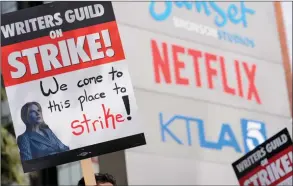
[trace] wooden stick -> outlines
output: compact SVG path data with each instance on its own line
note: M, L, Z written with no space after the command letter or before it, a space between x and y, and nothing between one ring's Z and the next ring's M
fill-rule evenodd
M91 158L83 160L79 161L81 162L81 167L83 175L85 181L85 185L93 186L97 185L96 182L94 174L95 174L94 171L92 163Z
M274 2L275 11L275 15L277 23L277 27L279 35L279 37L281 48L283 64L284 69L285 73L287 86L288 92L289 103L291 115L291 117L293 116L292 107L292 76L290 63L290 59L288 51L286 35L285 28L284 24L283 17L281 2Z

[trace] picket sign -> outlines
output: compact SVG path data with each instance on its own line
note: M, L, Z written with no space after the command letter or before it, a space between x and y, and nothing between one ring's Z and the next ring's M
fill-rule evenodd
M1 49L2 73L20 154L23 169L25 173L76 161L81 161L81 166L86 185L96 185L91 157L118 151L146 144L145 138L137 111L137 106L120 36L111 2L56 2L1 15Z
M292 185L292 175L293 177L292 168L293 162L292 155L293 145L291 137L287 128L285 128L279 132L271 137L251 151L246 154L242 157L233 163L232 166L239 182L240 186L249 185L265 185L269 186L282 185Z

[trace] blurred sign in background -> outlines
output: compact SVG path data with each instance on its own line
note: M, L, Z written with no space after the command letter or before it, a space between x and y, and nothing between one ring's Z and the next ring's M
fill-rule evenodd
M191 4L192 8L188 11L188 5L180 3L161 4L146 2L114 2L114 9L134 86L140 113L144 123L148 145L123 152L115 153L99 157L99 164L94 164L96 171L113 173L119 184L139 185L164 184L200 184L229 184L234 185L238 183L232 168L230 164L263 141L285 127L291 132L292 122L290 115L288 98L273 4L272 2L246 2L242 5L238 2L207 4ZM77 162L45 170L30 176L31 184L44 185L56 182L60 185L75 185L81 176L80 164ZM282 3L289 48L292 62L292 2ZM36 5L38 3L18 2L2 2L2 13ZM242 10L242 19L237 22L232 16ZM220 10L230 7L230 18ZM3 98L2 113L9 110ZM9 123L9 113L1 117ZM201 73L196 73L199 68Z

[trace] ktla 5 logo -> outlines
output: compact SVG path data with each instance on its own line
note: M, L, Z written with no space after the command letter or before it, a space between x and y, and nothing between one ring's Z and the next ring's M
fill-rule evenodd
M242 136L244 148L240 148L239 142L236 138L235 132L231 128L230 124L226 123L222 123L218 138L217 140L208 140L213 137L206 135L205 127L206 123L201 119L199 118L180 115L177 114L172 116L169 120L166 120L166 116L164 119L163 113L159 113L159 117L161 132L161 138L163 142L167 142L174 141L179 145L183 145L194 146L194 139L198 138L199 143L200 147L205 148L217 150L221 150L225 147L233 148L236 152L241 153L246 153L252 150L257 146L262 143L266 140L266 136L265 125L263 122L252 120L244 119L240 119L242 134L238 132L238 136ZM185 130L179 130L182 131L186 131L186 133L179 133L178 127L185 127ZM195 133L194 126L197 128L197 133ZM234 122L233 125L236 127ZM185 123L185 125L181 124ZM177 128L177 130L174 129Z
M262 143L267 139L265 128L265 124L258 121L253 121L245 119L243 119L241 120L242 130L242 134L244 142L244 148L245 152L248 152L252 150L257 146Z

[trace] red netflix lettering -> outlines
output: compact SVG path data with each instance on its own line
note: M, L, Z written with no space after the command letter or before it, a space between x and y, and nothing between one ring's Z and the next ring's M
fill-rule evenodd
M224 58L221 55L220 59L220 63L222 76L223 87L225 92L229 94L235 95L235 89L230 87L229 86L228 84L226 72L227 72L226 70Z
M173 57L174 61L175 78L177 84L186 85L190 84L189 83L189 80L185 78L181 77L180 73L180 69L184 69L185 67L185 66L184 62L180 61L179 62L178 55L179 53L183 54L184 52L184 48L179 46L173 45L172 48Z
M199 87L203 86L202 85L200 73L199 62L199 58L203 57L202 56L202 53L199 51L194 50L190 49L189 48L188 53L191 57L192 55L194 67L195 77L196 85Z
M211 90L212 89L214 88L213 81L213 76L217 76L217 71L211 67L211 62L216 62L217 58L217 56L209 53L205 53L206 70L207 73L208 85L208 86Z
M259 97L258 92L256 88L254 80L255 80L255 77L256 65L253 65L251 70L249 70L247 63L244 62L243 64L245 72L246 72L247 78L249 82L248 95L248 100L251 100L253 95L254 95L255 98L258 103L261 104L261 101Z
M250 101L255 101L259 104L262 104L255 81L257 70L257 66L254 64L251 65L245 62L241 62L240 60L236 59L231 62L225 61L225 56L201 51L197 49L184 48L183 46L174 45L170 45L164 42L160 43L154 40L151 40L151 45L153 57L153 64L155 81L158 85L162 83L180 85L190 85L190 78L196 78L195 79L195 86L212 90L216 89L214 83L217 81L222 84L222 92L226 94L240 96L238 97L244 98ZM185 69L187 61L179 60L178 55L187 55L193 63L194 77L189 77L189 75L182 76L181 71ZM229 69L235 70L235 77L228 77L227 74L228 62L229 64ZM231 79L236 80L236 85L231 84ZM203 80L205 77L207 84L203 86ZM243 82L248 82L248 87L243 85ZM206 77L203 76L203 71L206 70ZM219 67L215 67L216 64ZM222 77L216 78L218 76Z
M164 58L161 57L156 41L153 40L151 41L152 49L153 63L155 75L155 79L156 83L161 83L160 74L160 69L162 70L163 74L162 74L167 84L171 83L171 78L169 66L169 60L167 50L167 44L165 43L162 44L163 52L163 56Z
M84 132L89 133L97 131L99 127L98 127L100 124L101 129L104 129L104 123L106 129L111 128L116 129L116 124L119 123L124 122L125 120L121 114L113 114L111 113L111 109L106 107L103 103L102 105L103 115L103 117L100 116L96 117L99 119L95 119L87 118L89 117L85 114L82 115L83 119L81 120L74 120L71 122L71 126L73 135L78 136L84 134Z
M238 89L239 93L239 96L242 97L243 97L243 89L242 80L240 72L239 62L236 60L234 62L236 74L237 84Z

